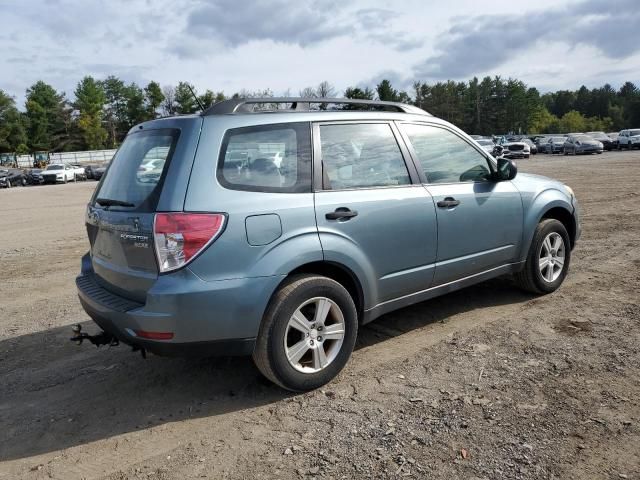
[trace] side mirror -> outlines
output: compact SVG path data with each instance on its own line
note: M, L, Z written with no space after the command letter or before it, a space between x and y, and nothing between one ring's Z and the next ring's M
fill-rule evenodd
M498 180L511 180L516 177L517 173L517 167L516 163L512 160L503 158L499 158L497 162L497 176Z

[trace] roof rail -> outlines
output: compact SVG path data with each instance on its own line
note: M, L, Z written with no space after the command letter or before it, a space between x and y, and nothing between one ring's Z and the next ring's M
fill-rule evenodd
M266 97L262 98L237 98L221 101L214 104L202 112L202 116L242 113L253 113L255 105L291 104L291 108L276 110L284 112L304 112L309 111L310 104L332 104L359 105L368 107L373 109L377 108L388 111L426 115L430 115L429 113L415 106L396 102L353 99L344 98L284 97ZM266 110L258 110L258 112L263 112Z

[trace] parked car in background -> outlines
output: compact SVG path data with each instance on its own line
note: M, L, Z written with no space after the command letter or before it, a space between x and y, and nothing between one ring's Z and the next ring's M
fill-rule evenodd
M107 166L98 166L92 169L92 175L93 179L97 180L101 179L106 170Z
M94 179L94 169L98 167L97 165L86 165L84 166L87 179Z
M13 168L11 169L6 169L2 168L4 169L0 169L0 188L10 188L14 186L23 186L27 185L27 178L23 170Z
M67 164L49 164L41 173L44 183L66 183L75 179L76 172L74 168Z
M564 150L564 144L566 140L566 136L553 136L548 139L545 145L545 153L550 154L562 154Z
M476 141L482 148L484 150L490 154L493 154L494 149L495 145L493 141L489 139L483 138L481 138L476 140Z
M530 157L530 148L528 144L524 142L518 141L510 141L505 137L501 137L499 141L498 140L498 145L502 146L503 150L501 154L504 158L511 159L520 159L525 158L525 159Z
M618 147L618 140L619 132L610 132L606 134L611 138L612 144L612 149L617 149Z
M528 138L527 137L523 137L518 141L525 143L529 145L530 153L534 155L538 153L538 149L536 144Z
M106 345L115 340L164 355L252 355L257 368L272 382L295 392L318 388L338 375L352 354L359 326L397 309L504 274L513 274L518 286L542 295L558 290L568 272L573 248L580 236L579 209L573 190L561 182L536 175L518 174L515 162L504 158L494 159L460 129L409 104L339 99L278 99L278 103L293 106L274 115L256 107L273 106L273 97L220 101L200 114L152 120L131 129L88 204L84 218L91 250L83 257L76 283L81 306L104 332L91 338ZM164 147L163 173L152 182L141 182L139 168L152 148ZM309 102L350 105L367 109L309 111ZM283 151L281 168L261 152ZM230 159L230 151L245 152L243 163Z
M618 139L618 146L617 146L619 150L623 149L627 149L640 148L640 129L627 129L620 132Z
M42 169L37 168L34 168L29 170L26 172L27 183L33 185L38 185L44 183L44 179L42 175Z
M603 144L603 149L609 151L613 149L613 142L611 138L605 133L600 131L593 132L586 132L585 135L589 136L594 140L598 141Z
M87 180L87 176L86 171L84 166L77 164L71 164L70 166L73 168L74 172L74 180L83 180L81 181Z
M545 135L537 135L532 138L533 143L536 145L537 151L539 153L546 153L546 144L548 141L550 137Z
M599 154L603 153L603 144L599 141L595 140L591 137L585 134L579 134L577 135L570 135L565 141L563 151L565 155L569 155L586 154L595 153Z

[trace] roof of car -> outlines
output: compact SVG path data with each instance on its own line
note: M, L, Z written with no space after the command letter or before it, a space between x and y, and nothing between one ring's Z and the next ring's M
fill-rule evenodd
M427 112L412 105L396 102L340 98L310 98L288 97L266 97L262 98L239 98L226 100L216 103L201 113L202 116L250 113L296 113L313 111L310 105L322 105L326 107L318 111L351 111L325 108L329 105L350 105L368 109L374 111L386 111L426 115L431 115Z

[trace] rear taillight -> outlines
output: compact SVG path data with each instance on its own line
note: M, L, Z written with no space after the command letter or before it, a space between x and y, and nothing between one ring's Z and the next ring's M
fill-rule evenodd
M137 337L154 340L171 340L174 336L174 332L156 332L140 330L136 330L135 333Z
M178 213L156 213L154 227L154 238L160 273L177 269L185 265L208 245L222 232L226 217L222 214Z

